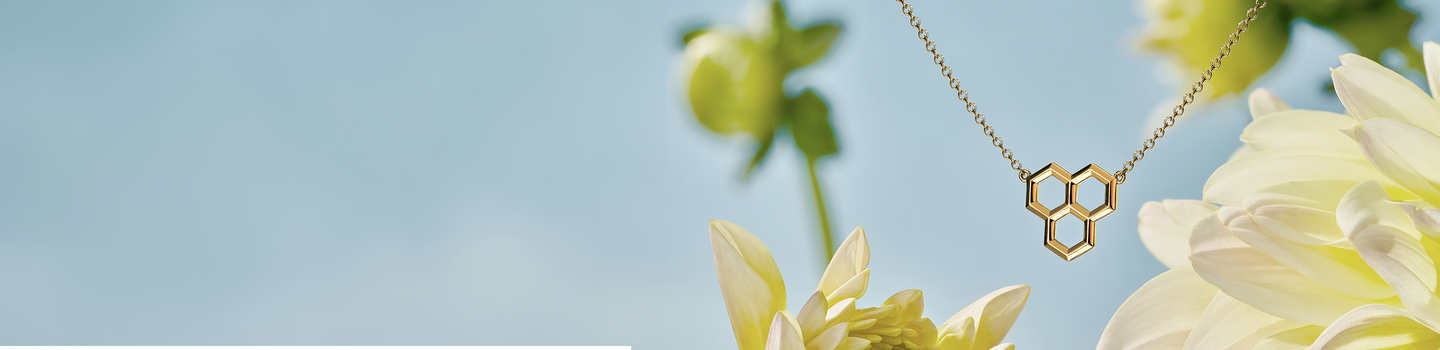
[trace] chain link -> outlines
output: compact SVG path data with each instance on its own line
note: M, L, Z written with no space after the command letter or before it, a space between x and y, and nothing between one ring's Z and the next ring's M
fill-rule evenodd
M1147 139L1142 143L1142 147L1132 154L1132 159L1126 162L1121 169L1115 172L1115 177L1118 183L1125 183L1127 173L1134 169L1134 164L1144 158L1147 151L1154 148L1156 141L1164 137L1168 129L1175 125L1176 118L1184 113L1187 106L1194 102L1195 94L1201 92L1205 83L1211 80L1214 71L1220 67L1223 59L1230 55L1231 47L1239 41L1240 35L1248 30L1249 23L1257 18L1258 11L1267 5L1267 0L1256 0L1254 7L1247 10L1245 18L1237 24L1237 30L1228 36L1228 42L1220 48L1219 55L1210 61L1210 66L1202 72L1199 79L1192 84L1191 91L1185 94L1179 103L1172 110L1172 114L1164 119L1162 126L1154 130L1151 138Z
M1176 119L1185 112L1185 108L1194 102L1196 93L1201 92L1205 83L1212 79L1214 71L1220 67L1223 59L1230 55L1232 46L1238 43L1241 34L1248 30L1249 23L1257 18L1258 10L1267 6L1267 0L1256 0L1254 7L1247 10L1245 18L1237 24L1237 30L1228 36L1228 42L1220 48L1219 55L1210 61L1210 66L1201 73L1200 79L1192 84L1191 90L1182 97L1181 102L1172 109L1172 114L1164 119L1163 125L1154 131L1151 138L1144 141L1141 148L1132 154L1132 159L1126 162L1121 169L1114 174L1117 183L1125 183L1127 173L1134 169L1134 164L1144 158L1145 152L1155 147L1156 141L1164 137L1167 130L1175 125ZM949 80L949 86L957 92L957 98L966 104L966 110L974 115L974 121L981 126L985 135L992 138L992 145L1002 150L1001 155L1010 162L1011 168L1017 171L1021 181L1028 181L1031 172L1023 168L1018 160L1013 158L1013 152L1004 146L1003 140L995 134L995 128L987 124L983 114L978 113L976 105L968 99L968 92L960 87L958 79L952 77L952 69L946 65L943 55L937 53L937 45L928 38L928 31L922 28L920 18L914 14L913 6L902 0L896 0L902 7L902 13L910 17L910 26L916 29L918 38L925 41L925 50L932 54L934 63L940 66L942 75Z
M1001 149L1001 156L1010 162L1011 169L1017 171L1021 181L1028 181L1031 172L1023 168L1022 163L1014 158L1013 151L1005 147L1002 138L996 135L996 131L994 127L988 124L984 115L978 112L978 106L969 100L968 93L965 89L960 88L960 81L952 76L952 69L945 62L944 56L938 53L936 44L928 38L928 30L922 29L920 18L914 14L912 6L903 0L897 0L902 6L902 13L910 17L910 26L916 30L918 38L924 41L926 51L933 55L933 62L941 67L940 71L943 76L949 80L949 86L956 91L956 96L960 101L965 103L966 110L973 115L973 121L981 127L984 134L992 139L992 145Z

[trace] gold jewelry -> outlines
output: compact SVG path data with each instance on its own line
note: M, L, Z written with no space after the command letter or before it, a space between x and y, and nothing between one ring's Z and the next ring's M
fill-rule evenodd
M974 116L974 122L981 126L985 135L992 138L992 145L1001 149L1001 156L1010 161L1010 167L1017 172L1020 180L1027 183L1026 206L1030 211L1045 220L1044 246L1067 261L1071 261L1095 247L1096 222L1116 209L1117 187L1126 181L1126 176L1145 155L1175 122L1176 118L1184 113L1186 107L1194 101L1194 95L1203 90L1204 83L1212 79L1213 71L1221 67L1221 60L1230 55L1231 47L1237 43L1241 34L1248 30L1249 23L1256 18L1259 9L1266 5L1267 0L1255 0L1255 6L1246 11L1246 16L1237 26L1237 30L1229 36L1228 42L1221 47L1218 56L1210 61L1210 67L1202 72L1199 80L1192 84L1192 88L1172 110L1172 114L1164 119L1163 126L1154 130L1153 137L1145 140L1141 148L1133 153L1132 159L1124 163L1123 168L1112 175L1093 163L1072 174L1053 162L1033 173L1022 167L1021 162L1015 159L1011 150L1005 147L1002 139L996 135L994 127L987 124L984 115L978 112L976 104L968 100L968 92L960 87L959 80L953 77L951 68L945 64L944 56L937 52L937 45L928 38L928 31L922 28L920 19L913 13L913 7L904 0L896 0L902 7L902 13L910 17L910 26L916 29L918 38L925 42L925 49L933 55L933 62L941 67L940 72L949 82L950 87L957 92L957 98L966 104L966 110ZM1067 246L1057 240L1055 231L1057 222L1067 215L1072 215L1084 221L1084 240L1072 246ZM1049 208L1038 202L1038 183L1052 177L1066 184L1066 203L1055 208ZM1092 177L1104 184L1106 188L1105 203L1092 210L1083 207L1077 202L1079 184Z

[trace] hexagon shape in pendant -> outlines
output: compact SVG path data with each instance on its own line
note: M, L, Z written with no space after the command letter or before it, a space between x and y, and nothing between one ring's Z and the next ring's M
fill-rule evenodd
M1067 261L1072 261L1095 247L1096 227L1098 220L1115 211L1118 183L1113 175L1107 172L1095 164L1090 164L1073 174L1053 162L1031 175L1027 180L1027 195L1026 208L1045 221L1044 245L1058 256ZM1073 215L1084 221L1084 237L1082 241L1070 246L1065 245L1056 239L1056 223L1066 215ZM1064 182L1067 190L1065 204L1052 208L1047 207L1039 202L1039 183L1052 177ZM1079 183L1092 178L1105 185L1104 203L1094 208L1086 208L1078 203L1079 191Z

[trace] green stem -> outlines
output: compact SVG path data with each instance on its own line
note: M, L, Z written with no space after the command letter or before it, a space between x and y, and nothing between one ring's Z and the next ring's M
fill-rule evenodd
M820 232L823 244L823 254L824 260L821 266L827 266L833 256L835 249L832 237L833 237L827 213L823 194L821 188L820 182L816 172L816 159L810 157L807 161L810 180L814 197L821 229Z

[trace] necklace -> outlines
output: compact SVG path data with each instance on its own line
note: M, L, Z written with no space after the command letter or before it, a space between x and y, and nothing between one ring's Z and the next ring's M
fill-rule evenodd
M1199 80L1193 83L1191 91L1183 96L1180 103L1173 108L1172 114L1164 119L1163 125L1155 130L1152 137L1144 141L1141 148L1134 152L1131 160L1125 162L1121 169L1112 174L1093 163L1072 174L1053 162L1033 172L1024 168L995 132L995 128L987 124L985 116L977 111L977 105L969 100L967 90L961 89L958 79L952 77L952 70L945 62L944 56L937 52L937 45L928 38L928 31L922 28L920 18L914 14L914 8L904 0L895 0L903 6L901 12L909 17L911 27L917 30L917 37L924 42L926 51L933 55L933 62L940 67L941 75L949 80L949 86L957 92L957 98L966 105L966 110L973 115L975 123L982 127L983 133L992 139L992 146L1001 149L1000 155L1010 162L1010 167L1017 172L1020 180L1026 183L1026 208L1045 221L1044 246L1066 261L1072 261L1095 247L1096 227L1098 220L1114 212L1116 207L1118 186L1126 181L1126 176L1165 133L1194 100L1194 95L1203 90L1203 84L1211 79L1214 71L1221 66L1221 60L1229 55L1232 46L1238 43L1241 34L1247 31L1249 23L1255 19L1259 10L1266 5L1266 0L1255 0L1255 6L1247 10L1245 18L1238 23L1236 31L1229 35L1228 42L1221 47L1218 56L1210 61L1210 66L1201 73ZM1056 228L1058 221L1068 215L1073 215L1084 222L1084 236L1081 242L1067 246L1056 239ZM1049 208L1039 202L1039 183L1052 177L1066 185L1066 203L1055 208ZM1088 209L1077 203L1079 184L1093 178L1105 185L1104 203L1093 209Z

